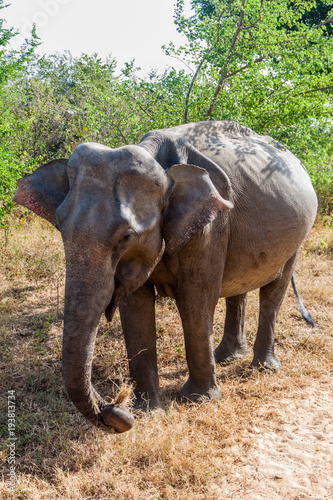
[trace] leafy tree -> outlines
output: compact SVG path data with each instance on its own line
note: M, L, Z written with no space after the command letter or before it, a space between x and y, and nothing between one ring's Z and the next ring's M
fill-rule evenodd
M32 32L31 39L25 41L20 51L13 50L9 51L7 46L14 37L19 33L12 28L5 28L6 20L0 17L0 89L4 86L13 75L25 68L25 64L30 60L34 52L35 47L39 44L39 40L36 34L35 27L32 28ZM9 6L3 4L3 0L0 0L0 11Z
M332 64L333 50L333 4L327 1L309 0L192 0L193 11L190 16L184 16L184 0L178 0L176 5L175 21L178 31L186 35L187 43L177 49L172 43L165 49L168 54L174 55L193 68L193 75L184 98L184 121L208 119L232 119L248 126L260 133L269 134L287 144L306 164L319 195L321 211L330 212L333 208L333 168L332 161L333 147L332 143L333 113L332 102L333 80Z
M320 0L316 0L314 6L310 10L306 10L302 16L301 21L305 23L309 27L316 26L327 20L329 14L333 8L333 3L325 1ZM192 6L196 8L198 15L201 19L205 17L213 17L216 13L217 9L213 1L209 0L192 0ZM324 35L331 36L333 29L332 25L327 24L327 33ZM294 7L294 4L297 9L297 3L290 0L290 7Z
M189 120L208 119L234 119L260 132L269 133L287 144L307 164L319 197L322 210L328 212L333 208L332 125L332 41L328 2L276 0L193 0L194 14L188 18L184 17L182 0L178 0L176 11L177 28L187 34L188 44L178 49L171 45L167 51L185 59L186 63L194 67L193 75L170 68L161 74L153 70L145 79L139 77L133 60L118 72L114 58L102 59L96 54L75 58L69 52L48 56L36 56L34 50L38 40L34 31L20 52L9 51L8 44L16 33L0 20L0 45L2 49L0 63L0 200L0 224L6 225L5 215L11 207L10 201L17 179L40 164L56 157L68 156L79 143L93 141L116 147L129 143L137 143L149 129L171 127ZM319 4L323 4L321 12L316 12ZM0 1L0 10L4 7Z
M178 0L176 5L175 20L178 30L187 37L188 43L184 46L177 49L171 44L166 50L169 54L173 53L195 68L194 74L185 100L184 120L232 117L244 122L249 114L258 118L254 122L256 128L266 128L276 122L295 122L295 113L297 118L308 115L309 111L313 117L327 115L327 110L323 109L322 102L328 102L333 88L332 76L328 63L332 58L333 43L330 37L324 36L333 20L332 10L327 13L327 18L316 25L308 19L317 2L313 0L296 0L291 3L286 0L193 0L194 15L187 17L183 14L184 0ZM258 114L258 105L260 109L260 120Z
M16 120L8 103L12 93L11 82L26 70L27 66L33 55L35 48L39 44L34 27L30 40L26 40L20 51L8 50L8 46L10 42L18 33L12 28L6 28L4 19L0 19L0 156L1 160L0 165L0 201L0 226L6 227L6 214L10 211L12 204L10 200L18 177L22 167L21 163L9 147L13 136L17 133L15 126ZM0 11L8 6L3 4L3 0L0 0Z
M323 32L324 37L325 36L331 37L333 33L333 27L332 23L326 23L326 20L331 17L330 13L332 12L333 7L333 3L320 0L316 0L315 5L309 10L305 11L302 17L302 22L304 22L307 26L311 27L318 26L324 22L327 30Z
M70 53L61 54L36 58L29 66L29 70L24 76L13 83L15 98L9 105L23 128L16 140L16 148L35 162L42 162L57 156L68 156L78 143L88 141L100 142L115 147L128 143L138 142L148 129L170 126L181 122L182 98L190 80L184 71L177 73L173 68L160 75L153 71L146 79L137 78L137 70L132 63L126 64L121 73L116 74L116 61L111 58L103 61L96 55L73 58Z

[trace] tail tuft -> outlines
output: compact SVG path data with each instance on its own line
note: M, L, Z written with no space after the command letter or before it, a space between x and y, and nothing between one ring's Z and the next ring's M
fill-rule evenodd
M310 314L305 307L300 297L299 293L297 289L296 283L294 275L293 274L291 280L293 289L298 303L299 309L305 321L310 324L312 328L315 326L315 322Z

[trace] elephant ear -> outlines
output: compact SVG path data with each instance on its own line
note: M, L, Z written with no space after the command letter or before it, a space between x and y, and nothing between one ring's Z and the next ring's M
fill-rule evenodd
M174 165L166 172L171 182L171 191L166 208L163 215L163 225L162 232L166 245L165 251L170 255L177 253L185 244L189 239L202 229L205 225L214 220L221 211L233 208L233 204L229 201L222 198L212 182L207 171L194 165Z
M38 215L51 223L55 226L57 222L55 212L66 196L69 190L69 183L67 173L67 167L68 159L57 159L43 165L31 174L24 177L18 180L18 187L16 193L13 198L13 201L28 208L33 211Z

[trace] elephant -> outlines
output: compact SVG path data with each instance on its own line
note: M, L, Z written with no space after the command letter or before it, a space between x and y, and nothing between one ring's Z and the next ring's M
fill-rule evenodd
M306 168L285 146L268 136L262 136L236 122L226 120L190 123L164 129L149 131L138 144L112 148L96 143L84 143L75 148L69 159L63 158L51 161L19 180L14 201L30 209L60 230L65 250L66 274L63 339L63 379L69 397L80 412L93 424L114 428L118 433L131 427L132 414L129 410L108 405L92 386L91 371L96 332L102 313L110 322L118 306L128 355L130 376L134 384L134 404L139 408L160 408L159 383L156 348L155 303L156 294L175 299L182 323L189 377L178 393L181 400L196 402L222 397L216 376L216 365L246 356L247 348L244 326L247 292L260 288L258 329L253 349L252 366L276 370L281 366L274 352L276 318L294 271L301 244L311 229L317 213L317 199ZM220 296L226 299L226 313L223 337L214 353L213 334L214 311Z

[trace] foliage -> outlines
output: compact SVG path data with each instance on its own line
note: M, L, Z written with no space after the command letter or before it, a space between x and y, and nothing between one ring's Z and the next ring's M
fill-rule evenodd
M301 20L308 26L315 26L319 25L324 22L330 17L330 13L333 8L333 3L328 1L316 0L312 8L306 10L302 16ZM333 33L333 28L332 23L328 23L324 26L326 26L326 30L322 35L331 37Z
M326 116L331 112L322 105L328 102L333 88L333 75L331 68L333 39L323 36L333 19L333 14L328 13L326 19L316 26L306 20L306 15L317 5L314 0L288 2L284 0L215 0L210 2L198 0L193 1L194 15L187 17L183 14L184 0L177 0L175 21L179 31L187 37L187 44L177 50L171 43L166 51L183 58L186 63L193 66L195 70L186 101L184 119L230 118L244 122L260 131L278 123L289 125L310 114L312 118Z
M49 56L35 57L30 61L26 70L16 74L11 80L9 85L3 87L0 96L0 152L2 159L1 169L2 185L0 196L5 203L0 214L0 219L4 221L4 214L12 206L10 199L14 191L17 178L30 171L38 165L56 157L68 157L73 149L80 143L88 141L100 142L115 148L126 143L137 143L148 129L166 127L179 123L182 112L182 97L188 84L189 78L184 71L178 73L172 69L160 75L152 72L146 81L138 78L134 66L129 63L120 75L116 73L116 61L112 59L102 60L96 55L73 58L70 53Z
M6 218L12 207L11 196L14 188L15 182L22 172L22 163L16 153L15 148L11 148L12 140L17 133L16 126L18 125L10 105L8 105L13 93L12 85L13 81L26 71L27 67L33 56L35 49L39 42L34 28L32 29L31 40L26 40L20 51L8 50L8 46L10 42L17 34L13 28L5 28L5 19L0 19L0 156L1 160L0 165L0 201L0 227L6 228L7 225ZM0 11L4 9L8 5L3 5L3 0L0 0ZM25 125L20 124L19 128Z
M17 83L17 100L12 106L21 123L25 123L25 130L20 136L20 150L35 160L44 161L57 155L67 156L77 144L84 141L96 141L115 147L128 143L139 141L143 134L151 128L165 127L178 123L181 115L182 97L189 80L184 71L178 73L172 69L161 75L152 72L146 81L136 77L136 68L131 64L127 64L121 74L116 75L116 63L114 59L101 60L96 54L91 56L83 55L79 58L74 58L68 53L38 58L30 65L29 73ZM175 105L175 98L180 105Z
M28 61L30 61L36 47L40 43L36 33L35 27L32 28L31 39L25 41L20 51L8 50L6 48L10 42L18 33L12 28L5 28L6 19L0 19L0 89L14 76L25 68ZM3 0L0 0L0 11L9 6L3 4Z
M6 28L4 19L0 20L0 153L1 157L0 168L0 225L7 226L6 215L12 208L11 197L15 189L17 179L41 164L56 157L67 157L80 142L93 141L116 147L129 143L137 143L148 130L175 126L189 120L212 119L230 119L238 121L261 133L269 134L287 145L307 166L318 194L322 212L329 213L332 209L333 192L332 141L332 43L330 17L331 3L318 0L295 1L243 0L192 0L194 11L188 19L183 14L183 0L178 0L174 19L179 30L186 34L188 43L178 49L170 45L166 51L184 59L186 64L194 66L193 76L187 70L177 71L171 67L161 74L153 70L144 78L139 78L139 69L132 60L119 71L115 58L102 59L96 54L74 58L69 52L46 56L37 56L34 51L38 41L35 30L20 52L10 51L8 43L17 33L11 28ZM0 0L0 10L5 8Z
M186 35L187 43L177 49L172 43L165 49L166 53L175 55L193 68L193 76L184 101L184 121L194 121L202 119L228 119L235 120L261 133L271 135L287 145L307 166L319 196L321 211L332 211L333 189L332 143L333 113L332 102L333 80L332 64L333 52L333 4L327 1L313 0L192 0L193 11L190 16L184 16L184 0L178 0L176 5L175 20L178 31Z

